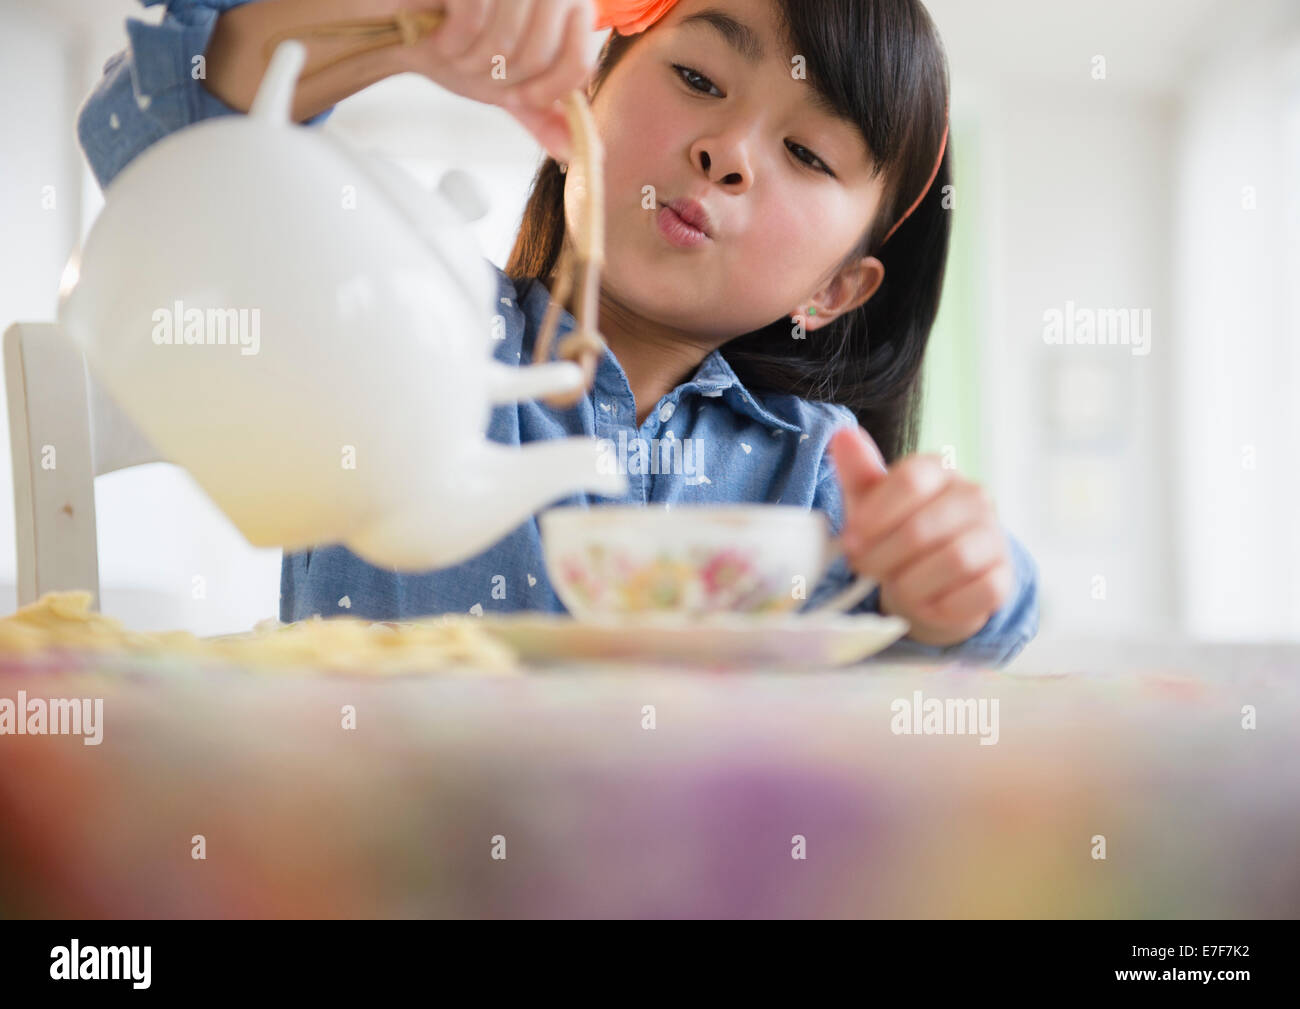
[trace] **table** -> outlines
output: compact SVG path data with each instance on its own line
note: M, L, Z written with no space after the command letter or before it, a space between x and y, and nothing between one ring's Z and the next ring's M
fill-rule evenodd
M1295 648L1277 648L1246 662L1187 669L1165 661L1121 673L1034 665L1030 650L1007 671L930 662L869 662L847 668L699 672L644 665L563 664L502 678L442 674L385 679L270 673L173 661L57 657L28 664L0 661L0 696L103 697L103 740L91 747L75 736L0 736L0 915L25 917L1224 917L1293 917L1300 913L1300 665ZM903 734L907 706L967 698L997 703L997 733ZM1254 706L1255 728L1242 728L1246 705ZM346 705L355 710L355 728L343 728ZM200 834L206 858L192 858Z

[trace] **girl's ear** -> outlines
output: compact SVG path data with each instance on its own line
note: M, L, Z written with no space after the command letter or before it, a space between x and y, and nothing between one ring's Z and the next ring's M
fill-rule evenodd
M816 330L838 317L859 307L871 298L883 282L885 273L883 264L874 257L865 257L840 270L827 284L812 297L810 303L798 306L791 313L792 318L802 318L806 332Z

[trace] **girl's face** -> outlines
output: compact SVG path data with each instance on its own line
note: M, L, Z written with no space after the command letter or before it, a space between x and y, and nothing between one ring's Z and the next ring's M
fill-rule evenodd
M874 178L865 142L855 126L818 107L813 85L800 74L798 54L785 50L770 0L683 0L631 46L592 99L592 111L606 151L606 263L601 282L608 296L635 314L714 345L816 306L805 327L812 330L868 299L883 279L883 266L873 258L859 260L836 272L875 216L884 180ZM709 215L709 239L688 248L672 243L661 230L673 218L664 205L684 198L698 201Z

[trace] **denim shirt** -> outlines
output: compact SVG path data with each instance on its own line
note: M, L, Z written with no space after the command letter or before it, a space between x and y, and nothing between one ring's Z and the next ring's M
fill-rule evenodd
M775 503L824 511L836 535L844 519L839 483L826 446L835 429L858 422L846 406L747 390L718 349L708 353L689 379L662 397L639 426L627 375L608 348L597 365L592 391L570 409L555 409L536 401L495 406L486 436L506 446L580 434L601 439L629 483L623 499L580 493L552 503L598 507L609 502L664 507L682 504ZM442 570L407 574L373 566L339 544L286 553L282 563L280 620L289 622L315 615L348 615L377 620L400 620L441 613L529 610L565 612L547 577L538 522L534 515L477 556ZM248 0L171 1L159 26L127 19L128 48L107 60L103 77L78 112L78 137L102 188L136 155L161 137L206 118L239 113L211 95L192 73L193 57L205 51L219 13ZM949 647L927 646L904 637L881 656L953 657L987 664L1006 663L1037 633L1037 568L1023 545L1006 533L1017 577L1011 597L974 636ZM494 327L493 356L509 365L529 361L550 294L535 278L514 282L498 268L497 313L504 324ZM809 596L811 606L846 586L853 576L842 557L832 564ZM576 325L572 314L561 311L556 343ZM879 612L878 588L853 612ZM328 109L306 123L313 126L330 116Z

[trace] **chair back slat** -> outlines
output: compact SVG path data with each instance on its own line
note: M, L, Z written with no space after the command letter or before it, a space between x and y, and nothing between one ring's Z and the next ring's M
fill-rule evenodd
M95 475L161 458L87 372L84 357L63 335L56 323L16 322L4 333L3 348L13 466L19 606L33 602L46 592L86 589L92 592L94 609L100 609L94 486Z

